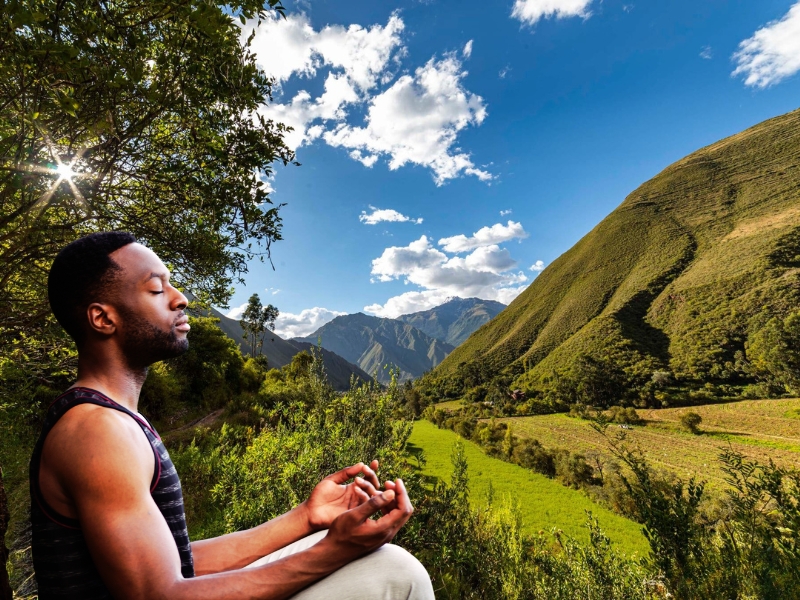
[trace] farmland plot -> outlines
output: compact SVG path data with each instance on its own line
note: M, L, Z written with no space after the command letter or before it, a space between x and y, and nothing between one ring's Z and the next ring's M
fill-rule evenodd
M651 463L682 477L696 477L707 480L711 487L718 487L725 480L717 459L721 449L730 448L752 459L767 463L771 458L777 465L793 466L800 465L800 399L786 400L760 400L682 408L638 411L646 424L625 431L630 444L640 448ZM598 433L592 429L589 422L562 414L500 419L509 424L517 436L538 439L545 447L564 448L590 455L607 455L606 443ZM691 411L702 416L701 435L694 435L681 429L679 420L682 414ZM618 426L612 424L609 431L614 432Z

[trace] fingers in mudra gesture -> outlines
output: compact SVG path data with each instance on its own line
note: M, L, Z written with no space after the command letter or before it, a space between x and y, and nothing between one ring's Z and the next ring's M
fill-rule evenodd
M328 537L347 551L355 555L361 555L371 551L392 540L398 531L406 522L414 511L402 480L398 479L394 482L388 482L392 488L376 494L367 501L352 509L344 512L334 519L329 528ZM374 520L369 517L379 512L383 515L378 519Z
M323 479L314 489L305 504L308 515L309 524L315 529L321 529L328 528L336 517L344 512L359 506L368 501L379 493L380 484L376 474L379 462L374 459L369 465L359 463L341 470Z

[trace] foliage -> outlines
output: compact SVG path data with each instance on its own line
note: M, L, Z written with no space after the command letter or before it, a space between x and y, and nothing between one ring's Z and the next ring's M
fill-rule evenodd
M614 454L629 470L631 475L621 475L636 516L642 522L652 549L647 564L663 575L668 588L675 597L688 600L710 598L800 598L800 471L746 461L741 454L728 450L721 452L720 459L730 487L727 492L727 503L718 508L716 513L702 510L705 484L694 480L666 480L654 472L637 449L628 446L624 432L614 437L606 435L606 423L599 419L595 428L605 435Z
M386 478L397 474L402 464L402 452L411 429L409 423L392 419L395 406L394 390L384 395L369 386L361 386L342 396L335 396L327 389L318 387L312 405L281 405L267 413L265 420L275 422L256 436L241 455L232 454L224 461L219 481L213 490L216 502L225 507L226 530L232 531L254 526L278 515L303 501L321 479L347 465L378 459L381 464L381 477Z
M772 317L765 323L763 327L752 332L748 339L747 352L752 372L764 380L769 385L790 393L800 395L800 311L795 311L784 318Z
M699 426L702 421L702 417L698 414L690 411L685 413L681 415L680 420L681 425L687 430L692 433L696 434L700 433Z
M83 0L1 0L3 19L0 29L0 281L0 344L2 355L18 361L34 356L29 371L39 377L71 365L62 351L70 346L52 320L46 300L46 276L53 257L66 243L93 230L128 229L165 259L179 285L190 287L197 297L225 305L233 279L246 271L246 261L269 250L270 243L280 238L281 218L256 173L269 174L275 161L290 162L294 157L283 142L284 128L262 118L256 109L270 99L272 81L259 70L248 43L243 44L232 16L263 19L271 12L283 10L278 0L217 3L196 0L106 3ZM75 174L64 178L66 168Z
M264 371L259 364L251 359L244 360L236 343L224 334L218 326L219 319L208 317L190 317L189 350L184 354L166 363L158 363L152 367L140 394L140 408L150 418L157 422L168 418L166 425L172 426L182 410L210 410L222 407L243 392L257 392L264 376Z

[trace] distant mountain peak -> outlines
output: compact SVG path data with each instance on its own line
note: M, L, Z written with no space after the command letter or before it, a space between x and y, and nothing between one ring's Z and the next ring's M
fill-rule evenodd
M472 297L464 298L455 296L449 298L443 304L428 310L402 315L398 319L420 329L429 335L445 342L453 346L457 346L466 340L470 335L497 315L504 309L505 305L499 302Z
M376 374L379 381L388 383L390 376L384 367L389 364L400 369L400 381L413 379L436 366L453 350L452 346L428 335L422 331L400 320L377 317L359 313L337 316L309 336L295 339L304 342L315 342L319 339L322 347L331 351L358 365L362 369L371 375Z

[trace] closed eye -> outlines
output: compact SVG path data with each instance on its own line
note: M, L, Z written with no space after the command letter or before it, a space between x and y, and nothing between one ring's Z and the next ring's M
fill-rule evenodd
M154 294L162 294L165 292L161 291L152 291L149 293Z

